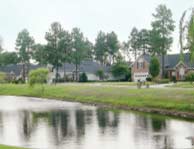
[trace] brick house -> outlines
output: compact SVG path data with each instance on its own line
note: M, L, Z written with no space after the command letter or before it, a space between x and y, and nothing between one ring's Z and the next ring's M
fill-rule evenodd
M190 71L193 71L194 69L194 63L191 63L190 60L190 55L189 53L185 53L183 57L184 57L184 61L180 61L180 54L178 54L166 55L164 59L164 65L165 69L164 69L166 77L167 77L171 79L172 77L176 77L177 80L183 80L185 79L185 75ZM146 78L150 76L149 69L150 59L151 61L151 56L147 54L146 54L139 56L132 65L132 80L135 82L139 81L138 80L142 81L146 81ZM161 57L158 57L160 63L161 65L162 61ZM160 75L161 77L161 72Z

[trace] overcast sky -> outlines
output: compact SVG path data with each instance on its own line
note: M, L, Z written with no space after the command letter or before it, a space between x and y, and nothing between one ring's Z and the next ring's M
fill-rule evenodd
M74 27L79 27L86 37L88 37L90 41L94 42L98 32L100 30L107 32L114 31L116 32L118 36L120 41L124 41L128 39L131 30L135 25L138 29L145 28L150 28L150 23L152 20L152 13L154 13L157 5L162 4L166 4L168 8L172 9L173 14L173 18L176 22L176 30L174 34L174 41L173 45L172 52L175 53L179 52L178 39L178 23L183 11L188 8L194 6L194 0L2 0L0 6L0 36L2 36L4 41L4 47L6 50L13 51L15 48L15 42L18 32L25 28L29 30L30 34L34 37L36 42L43 43L45 42L44 39L45 32L48 31L49 27L52 22L57 21L61 23L66 30L70 30Z

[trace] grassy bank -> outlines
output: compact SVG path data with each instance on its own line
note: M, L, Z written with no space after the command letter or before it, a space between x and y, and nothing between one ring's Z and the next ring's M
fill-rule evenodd
M177 83L176 83L173 85L168 87L179 88L194 88L194 83L186 82L179 82Z
M40 97L56 99L74 101L89 103L93 104L94 103L117 107L125 109L130 109L139 110L139 109L146 112L157 112L157 110L164 110L171 111L172 115L176 110L176 112L188 112L192 114L194 118L194 91L191 89L166 88L162 89L132 89L120 87L106 86L78 85L74 85L68 84L70 85L45 86L45 90L44 95L41 91L41 87L36 85L33 89L26 85L0 85L0 95L6 95L27 96ZM171 115L168 111L167 114ZM151 111L148 110L152 109Z
M0 149L25 149L23 148L10 146L0 145Z

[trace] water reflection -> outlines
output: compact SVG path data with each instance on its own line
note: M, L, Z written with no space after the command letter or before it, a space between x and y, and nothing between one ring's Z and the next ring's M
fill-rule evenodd
M2 97L1 103L10 108L0 108L0 144L4 144L28 147L34 148L49 149L61 148L78 149L121 149L125 148L136 149L146 148L151 149L166 148L192 148L192 141L194 134L194 124L190 122L167 118L159 116L144 114L137 114L129 112L115 112L96 108L79 104L54 101L43 101L36 99L31 99L11 97ZM21 104L16 104L17 102L21 102L25 104ZM10 104L18 105L17 107Z
M106 131L107 129L108 133L116 134L118 130L118 127L117 129L119 122L119 114L117 113L112 112L102 109L97 109L97 116L98 124L101 130L102 135L103 134L107 132Z

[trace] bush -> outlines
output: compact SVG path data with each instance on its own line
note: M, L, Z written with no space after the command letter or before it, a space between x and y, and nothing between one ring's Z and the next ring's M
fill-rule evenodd
M79 78L79 82L88 82L88 78L86 74L87 73L81 73Z
M152 78L150 77L148 77L147 76L146 81L151 82L152 80Z
M97 69L96 76L98 76L100 80L104 80L105 76L105 74L103 70L101 69L99 69L98 71Z
M177 76L173 76L171 79L172 82L176 83L177 82L176 77Z
M41 84L41 85L47 82L48 74L48 70L43 68L41 68L34 70L30 71L29 76L29 82L30 86L32 86L36 84Z
M158 59L156 58L158 57L152 57L150 63L149 70L152 77L154 78L158 76L160 71L160 63Z
M194 79L194 72L190 72L188 73L187 73L186 77L186 81L188 81L192 83L193 83Z
M13 79L12 83L17 84L24 84L26 82L21 78L18 79L14 80Z
M6 73L2 72L0 72L0 83L6 83Z
M114 77L120 79L118 80L122 80L126 79L127 74L129 76L130 76L129 72L130 74L129 68L127 63L123 62L119 62L115 64L111 67L111 72Z

